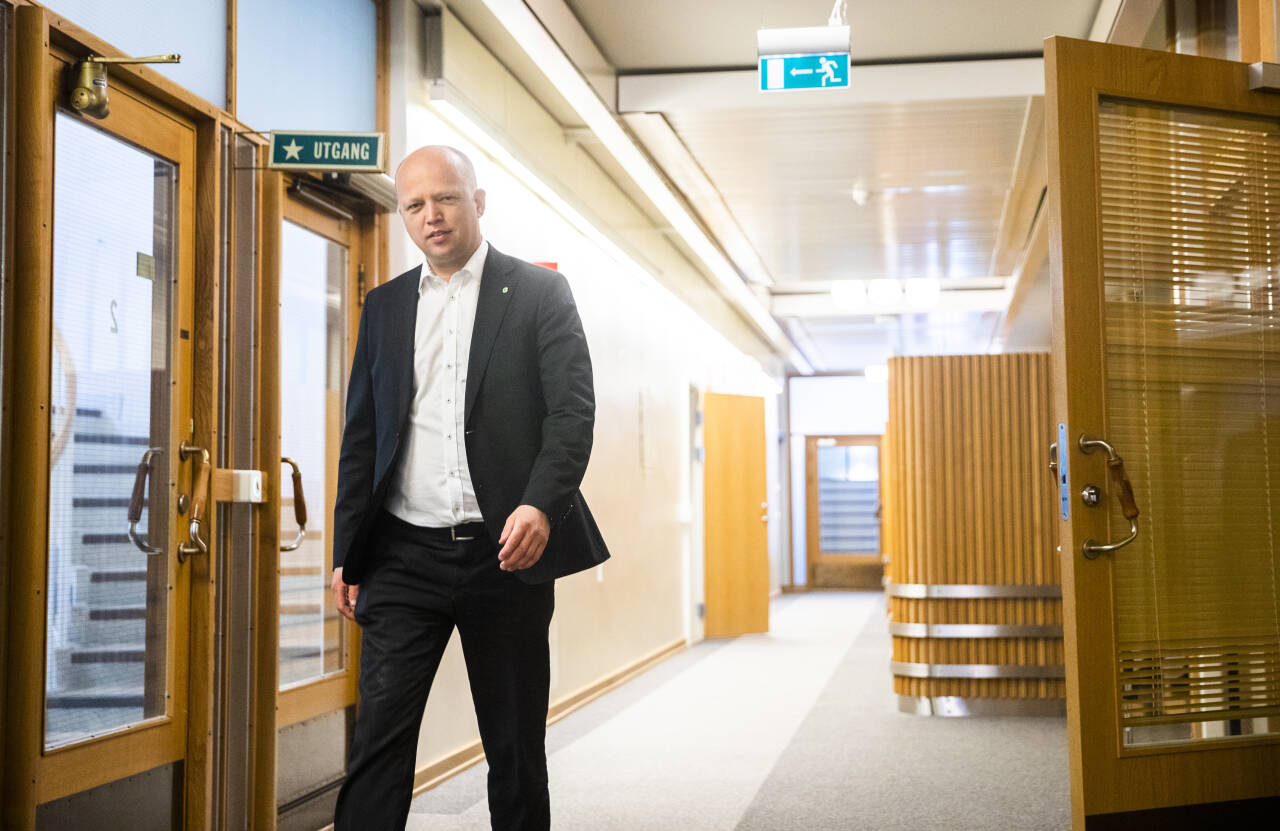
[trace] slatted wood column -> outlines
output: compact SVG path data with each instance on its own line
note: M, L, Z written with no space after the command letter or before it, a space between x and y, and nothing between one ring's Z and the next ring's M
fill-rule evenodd
M1048 354L899 357L890 361L890 398L884 503L888 558L886 588L891 616L894 683L903 711L946 715L1061 712L1064 695L1061 590L1054 532L1055 483L1048 467L1051 425Z

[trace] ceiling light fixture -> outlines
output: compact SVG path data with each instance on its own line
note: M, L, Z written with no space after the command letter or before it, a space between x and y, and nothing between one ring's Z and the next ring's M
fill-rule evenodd
M523 0L481 0L555 87L632 179L671 224L674 230L701 262L727 298L793 366L806 375L814 370L812 366L750 290L738 270L719 249L685 208L649 160L634 142L591 86Z
M941 287L940 281L935 278L918 278L905 281L903 288L907 304L917 309L926 309L935 307L940 299Z
M835 304L846 310L859 309L867 305L867 290L865 282L858 280L837 280L832 283L830 293Z
M867 296L870 303L877 307L895 307L901 303L903 296L902 283L897 279L876 279L868 282L867 287Z
M853 187L851 191L852 200L859 206L865 206L869 200L870 195L868 190L862 181L858 181Z

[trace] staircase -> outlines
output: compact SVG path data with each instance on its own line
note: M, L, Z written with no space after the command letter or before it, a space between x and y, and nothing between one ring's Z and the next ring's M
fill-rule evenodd
M821 551L825 553L879 553L879 521L875 515L879 497L879 484L876 480L858 481L819 478L819 520Z
M149 437L123 434L98 409L77 408L70 436L53 472L51 488L48 672L46 678L46 742L51 745L143 719L148 558L127 539L127 509L138 462L149 445ZM148 518L145 510L138 531L145 533Z

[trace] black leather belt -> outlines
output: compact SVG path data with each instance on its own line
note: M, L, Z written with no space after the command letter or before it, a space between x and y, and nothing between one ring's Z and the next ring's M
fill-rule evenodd
M441 541L466 541L473 540L487 533L484 522L472 522L446 527L426 527L409 523L384 510L379 519L379 530L386 535L411 542L427 539Z

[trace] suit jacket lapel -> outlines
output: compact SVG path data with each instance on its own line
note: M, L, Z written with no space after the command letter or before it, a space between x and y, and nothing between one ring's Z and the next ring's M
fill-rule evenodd
M469 355L466 385L464 423L469 423L472 409L492 352L494 344L512 294L516 289L514 267L515 261L490 245L481 279Z
M412 396L417 311L421 270L421 266L406 274L400 291L392 303L387 323L393 349L394 365L390 374L396 381L394 411L400 414L397 424L402 423L408 414Z

